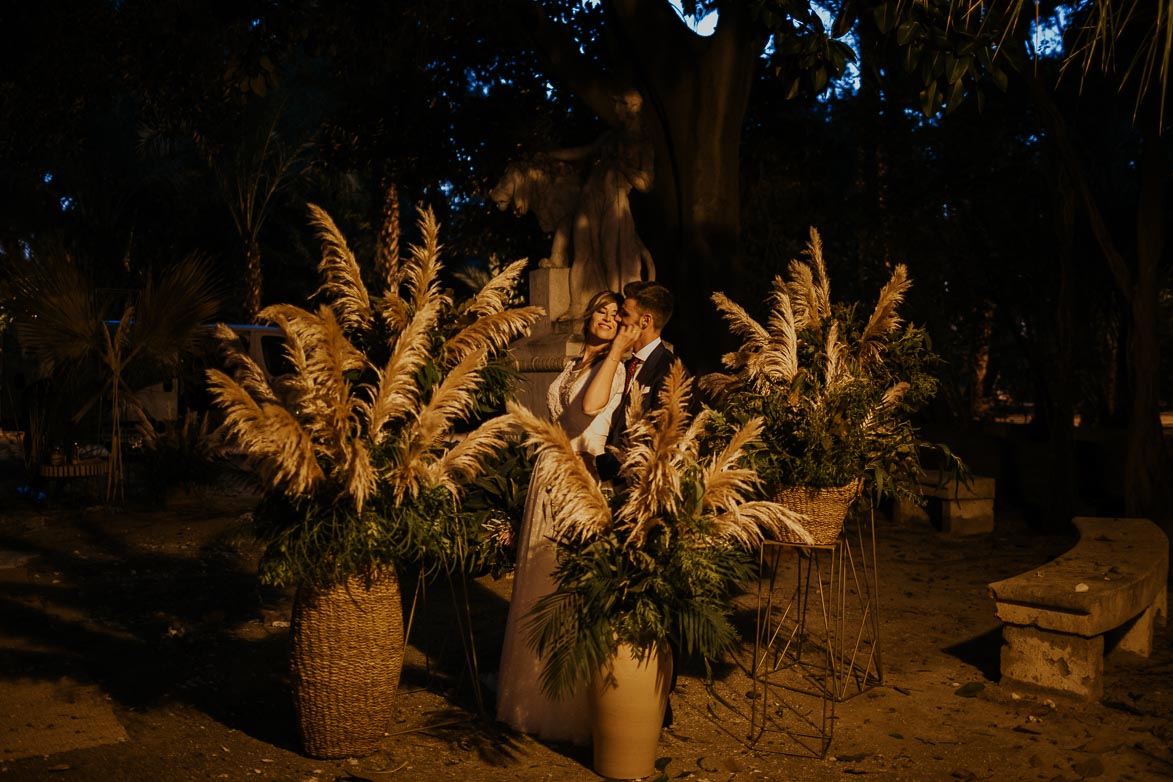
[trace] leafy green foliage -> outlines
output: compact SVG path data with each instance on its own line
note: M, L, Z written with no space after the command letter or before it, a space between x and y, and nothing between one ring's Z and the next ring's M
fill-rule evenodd
M730 647L738 637L730 622L730 595L736 585L752 577L754 563L748 551L731 543L716 540L703 517L690 515L676 519L672 527L660 526L651 531L641 546L633 546L622 528L613 528L584 543L563 538L558 541L557 591L539 600L530 619L531 639L546 662L542 680L544 689L554 694L570 692L577 682L585 681L613 657L620 642L644 652L668 640L684 653L712 657ZM697 488L698 472L682 479L686 491Z
M501 416L471 427L485 383L484 371L516 336L526 333L541 311L534 307L510 308L508 302L524 263L514 263L470 298L456 303L440 289L439 226L430 210L420 210L421 242L406 262L388 265L380 296L372 296L363 282L359 263L329 215L313 205L310 212L323 245L321 305L315 313L292 305L272 305L260 314L282 331L290 372L269 381L247 355L242 354L231 330L219 327L236 377L215 369L208 372L214 398L225 411L226 434L248 454L268 494L257 515L257 531L266 545L261 575L268 582L331 584L391 566L404 566L425 573L465 571L484 566L487 531L483 514L460 512L463 488L483 474L510 438L510 423ZM507 395L509 375L500 375L498 394Z
M432 570L460 559L464 541L457 517L455 500L447 490L434 488L402 502L392 509L379 502L371 503L359 513L344 497L335 497L333 502L325 494L310 494L294 498L275 492L267 493L254 514L256 534L267 543L258 569L261 582L278 585L305 584L328 586L392 563L400 563Z
M932 372L939 362L923 329L901 322L896 312L910 283L904 266L897 266L868 317L860 316L857 303L832 302L818 233L812 229L806 252L812 263L791 262L791 282L776 278L768 323L764 327L720 293L713 298L736 333L746 338L740 350L725 357L726 366L735 374L705 376L700 383L713 394L716 407L710 449L728 441L735 430L751 419L764 420L760 446L750 451L759 477L772 493L790 487L829 488L843 486L863 477L872 497L899 496L915 500L921 441L910 418L936 394L937 381Z
M731 587L753 574L751 550L761 541L763 528L778 532L784 528L800 530L798 517L777 503L746 501L756 485L756 474L745 466L745 448L757 438L761 421L750 421L717 451L702 456L698 447L709 415L704 411L690 418L691 384L678 361L666 380L655 408L639 413L639 403L633 403L617 491L602 491L560 428L515 405L509 410L539 450L538 476L560 501L552 504L558 563L554 573L557 589L534 604L529 624L530 641L543 658L542 687L555 697L588 679L615 655L619 644L628 644L643 655L669 641L683 653L710 657L731 646L736 636L729 619Z
M503 449L491 469L466 485L460 509L461 528L467 532L469 539L465 547L468 556L461 566L463 572L475 575L491 574L493 578L498 578L513 570L516 563L516 541L524 511L533 465L532 456L519 439L514 439Z
M920 441L909 417L935 395L938 381L928 371L939 359L929 350L926 332L910 325L890 345L894 358L869 373L858 375L838 388L827 390L820 372L802 369L791 384L779 386L764 394L746 389L733 392L714 415L713 445L728 438L728 433L756 416L765 420L761 445L752 452L758 474L765 486L777 488L792 486L835 487L844 485L863 475L878 494L914 495ZM821 366L825 359L821 347L800 333L800 364L807 367ZM886 390L903 381L910 388L896 405L882 404Z

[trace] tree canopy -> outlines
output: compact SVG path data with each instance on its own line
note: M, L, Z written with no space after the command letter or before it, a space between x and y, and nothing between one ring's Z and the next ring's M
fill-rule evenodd
M426 203L447 223L451 255L484 266L491 256L542 258L549 242L536 225L486 205L487 189L515 156L588 143L613 121L614 94L630 87L644 95L655 152L654 187L631 198L635 220L682 312L668 330L696 370L712 367L725 345L708 295L717 288L748 302L797 252L814 224L846 268L831 273L865 299L896 262L907 261L914 282L909 315L926 324L950 360L949 416L986 417L1001 398L1035 403L1037 420L1070 423L1073 414L1130 428L1129 476L1139 475L1137 509L1150 505L1161 484L1159 406L1168 396L1169 254L1164 242L1170 150L1166 119L1173 0L1008 1L950 0L685 0L685 14L717 14L712 35L695 33L666 0L514 0L499 4L467 0L200 2L193 0L57 0L42 4L6 4L0 15L9 45L0 52L0 255L8 267L61 251L112 287L140 288L150 271L199 251L212 259L230 291L228 317L243 317L268 302L302 300L314 290L312 241L304 232L306 202L325 204L361 253L373 253L389 184L396 184L403 216Z

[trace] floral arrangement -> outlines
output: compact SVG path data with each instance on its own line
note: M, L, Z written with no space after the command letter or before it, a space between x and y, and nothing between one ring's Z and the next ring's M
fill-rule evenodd
M930 370L937 362L923 329L902 322L897 310L911 284L905 265L896 265L866 319L856 303L833 303L819 235L813 227L804 254L807 261L795 260L789 264L789 281L776 276L768 301L769 317L763 325L721 292L711 297L735 334L744 339L740 349L722 358L728 372L701 377L700 386L714 401L715 442L725 441L748 420L763 421L761 444L751 457L764 484L774 492L788 487L837 488L861 478L875 495L899 495L914 499L919 449L922 443L910 418L936 393L937 383Z
M559 562L554 574L557 590L537 602L531 620L531 640L546 661L542 686L553 695L570 691L577 682L586 681L615 655L619 644L629 644L644 655L668 640L683 652L713 656L729 646L736 637L729 620L731 586L751 576L756 562L751 552L765 532L788 532L809 541L795 514L775 503L747 499L758 489L755 471L743 459L762 431L761 419L751 419L736 427L720 450L702 456L701 445L710 415L706 410L689 417L692 382L677 362L662 388L659 406L641 415L638 389L633 392L626 435L628 445L615 492L604 491L573 450L563 429L514 404L509 407L512 418L525 430L530 444L555 461L553 493L561 499L553 511Z
M256 516L258 532L267 545L261 564L261 578L272 583L337 583L391 564L414 563L426 568L467 567L484 530L470 529L458 509L463 486L478 477L509 439L512 425L501 415L471 428L489 375L509 342L526 333L541 314L540 308L507 306L526 261L513 262L469 299L458 303L441 289L439 227L430 209L419 212L420 245L411 248L409 259L381 263L381 297L369 293L356 258L329 214L311 204L311 221L322 244L320 305L313 311L285 303L267 307L258 317L280 329L292 371L269 381L248 355L237 349L231 329L219 327L232 372L208 371L213 397L225 414L225 432L248 455L267 493Z

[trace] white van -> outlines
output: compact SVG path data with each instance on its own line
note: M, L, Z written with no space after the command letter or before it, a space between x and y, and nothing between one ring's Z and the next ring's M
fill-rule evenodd
M157 424L167 425L177 421L190 405L190 396L202 396L202 390L196 390L204 385L203 368L208 362L202 358L196 360L193 366L182 372L183 379L173 377L135 391L136 397L151 420ZM289 363L284 351L284 339L280 330L273 326L254 324L225 324L238 336L241 349L257 363L267 380L289 371ZM207 329L209 340L214 327L209 325Z

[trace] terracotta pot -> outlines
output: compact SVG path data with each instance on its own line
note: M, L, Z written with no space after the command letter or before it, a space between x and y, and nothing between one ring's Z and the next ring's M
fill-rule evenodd
M399 589L395 571L389 568L369 577L357 577L327 588L300 587L297 592L291 621L291 669L294 698L303 748L306 754L320 759L370 755L379 748L392 721L394 697L403 661L403 623Z
M612 779L635 779L649 776L654 772L660 733L667 703L672 673L672 658L667 645L660 645L646 653L643 660L638 662L630 645L620 644L616 656L608 666L595 675L589 687L589 695L592 717L594 769L597 774Z

